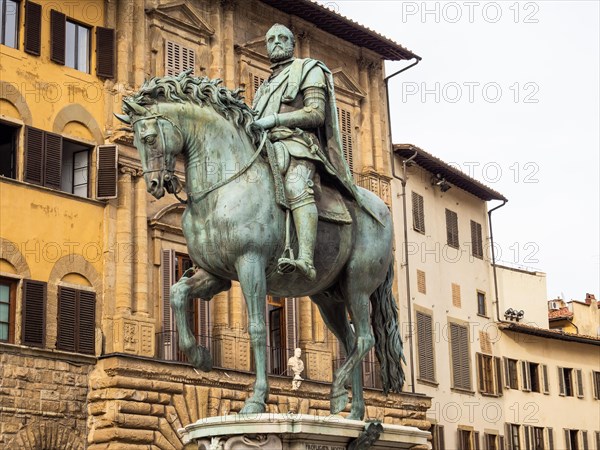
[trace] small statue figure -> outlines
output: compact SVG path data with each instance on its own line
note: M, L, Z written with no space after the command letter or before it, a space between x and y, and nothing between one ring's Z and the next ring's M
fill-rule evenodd
M294 356L288 359L288 367L291 367L292 372L294 373L294 377L292 381L292 390L298 390L303 380L304 379L300 376L304 369L304 362L300 359L301 353L301 348L296 348L294 352Z

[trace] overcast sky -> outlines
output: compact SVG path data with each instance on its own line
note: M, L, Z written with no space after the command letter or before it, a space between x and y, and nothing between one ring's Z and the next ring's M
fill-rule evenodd
M599 15L599 1L486 2L482 1L449 2L337 0L320 2L342 14L391 38L423 58L422 63L391 80L393 139L394 143L412 143L456 166L508 198L509 202L493 214L494 235L501 251L500 262L511 266L547 272L548 298L583 299L587 291L599 297L599 109ZM405 66L406 61L387 64L388 75Z

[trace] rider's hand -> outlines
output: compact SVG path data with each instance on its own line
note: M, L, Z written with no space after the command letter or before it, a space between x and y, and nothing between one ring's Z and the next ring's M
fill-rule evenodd
M273 115L269 115L271 116L264 117L255 121L252 125L255 127L265 130L271 129L271 128L275 127L276 123L276 117Z

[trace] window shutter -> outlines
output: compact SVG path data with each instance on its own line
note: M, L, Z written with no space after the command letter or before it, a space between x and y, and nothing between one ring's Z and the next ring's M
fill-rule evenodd
M531 391L531 383L529 371L529 363L526 361L521 361L522 384L522 390L527 392Z
M578 398L582 398L585 396L584 395L583 374L581 369L576 369L575 371L576 375L577 389L577 396Z
M474 438L474 442L475 450L480 450L480 433L476 431L473 434Z
M51 24L50 32L51 30L51 60L59 64L64 65L65 61L66 35L66 15L55 10L51 10L50 20Z
M45 344L45 319L47 284L44 282L29 280L23 280L23 301L22 324L22 340L24 345L38 346L43 347Z
M494 357L494 361L495 375L494 373L497 393L498 395L502 395L503 390L502 375L502 367L501 358L497 357Z
M77 305L77 292L73 289L67 288L60 286L58 292L58 325L57 348L61 350L76 352L76 347Z
M95 353L95 317L96 295L94 292L84 291L79 291L78 314L78 330L79 334L78 338L78 351L82 353L94 355Z
M510 374L509 359L505 357L503 358L504 362L504 386L507 390L511 388L510 383Z
M286 337L287 357L288 359L294 356L294 351L298 344L297 312L297 302L295 297L285 298L285 307L286 329Z
M531 433L531 427L529 426L524 426L525 447L526 449L527 450L532 450L532 446Z
M337 109L338 121L340 129L340 134L342 142L344 156L351 172L354 168L353 161L353 129L351 111L338 107Z
M424 202L422 196L412 191L412 199L413 221L413 227L416 231L425 232L424 213Z
M559 390L559 394L560 396L564 396L566 395L565 388L565 384L564 373L563 368L559 367L558 366L558 370Z
M43 186L44 178L44 131L31 127L25 127L25 147L26 151L25 174L25 181Z
M566 429L564 430L565 440L565 449L568 450L572 450L571 445L570 434L570 430Z
M99 199L108 199L117 197L117 180L118 174L117 170L118 154L118 147L114 145L102 145L97 147L97 186L96 197Z
M600 450L600 431L596 431L595 433L596 447L597 450ZM553 449L552 449L550 450L555 450Z
M173 41L165 40L165 75L177 75L181 72L186 70L195 68L195 54L194 50L183 46ZM191 74L193 75L193 69Z
M41 5L30 1L25 2L25 17L24 26L25 30L24 47L25 52L39 56L41 52L41 29L42 9Z
M461 286L455 283L451 283L452 293L452 305L458 308L461 308Z
M592 371L591 375L592 377L592 385L594 397L594 399L600 399L600 372ZM600 450L599 446L597 450Z
M471 226L471 230L472 252L473 256L481 258L483 257L482 232L481 224L471 220L470 224Z
M115 35L115 30L110 28L96 27L96 72L98 76L108 78L114 78L115 74L115 68L116 64L115 57L116 54L115 49L115 44L116 40Z
M583 450L589 450L588 434L587 431L582 431Z
M55 189L60 190L61 186L62 153L63 139L61 135L45 132L45 147L44 170L44 186Z
M483 355L479 353L476 353L476 369L478 381L478 388L481 393L487 393L486 391L484 371L484 366Z
M417 271L417 284L418 292L424 294L426 294L426 275L424 271L418 270Z
M447 244L452 247L457 248L459 247L458 222L457 213L446 208L445 213L446 217L447 239Z
M547 434L548 444L549 450L554 450L554 440L553 429L551 428L547 428Z
M435 374L435 367L433 339L432 316L420 312L416 312L418 356L418 364L419 378L430 381L436 381Z
M549 387L548 372L547 365L543 364L541 365L542 385L543 393L545 394L549 394Z
M257 95L260 87L264 82L266 78L260 76L254 73L249 73L249 84L248 95L249 93L248 101L253 107L256 106L256 102L259 96Z
M161 261L162 295L162 332L165 355L166 359L172 359L176 354L174 346L176 344L171 340L174 335L173 324L171 315L170 294L170 288L175 280L175 256L173 250L162 250Z
M211 333L210 324L210 302L201 299L197 299L198 305L199 334L198 339L198 343L202 346L206 348L210 348L210 331Z
M498 443L499 441L499 449L497 450L505 450L505 441L504 436L499 436Z
M452 358L453 374L453 387L469 390L471 389L470 367L470 363L468 351L468 331L466 327L451 322L450 327Z
M513 440L511 426L510 424L506 423L505 426L505 435L506 449L509 450L514 450L513 447Z

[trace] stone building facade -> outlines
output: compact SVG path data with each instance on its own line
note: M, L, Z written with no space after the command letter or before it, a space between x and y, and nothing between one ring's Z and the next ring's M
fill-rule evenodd
M333 72L346 156L358 184L374 191L391 207L389 145L383 60L411 59L416 55L389 40L310 1L156 0L57 2L7 1L2 18L16 33L4 32L0 42L0 125L2 133L0 167L1 235L0 276L0 360L0 448L183 449L176 429L201 417L238 412L251 387L253 369L243 297L238 285L190 311L198 341L211 348L217 369L208 375L195 372L179 351L169 305L169 288L190 265L180 225L182 206L173 198L153 199L146 191L137 151L112 114L120 111L122 97L134 92L146 78L193 69L194 74L223 79L224 86L245 88L248 101L270 70L263 41L266 30L276 21L291 27L297 37L297 56L322 59ZM307 298L268 298L270 393L268 411L328 415L329 381L343 357L315 308ZM428 429L426 413L431 399L418 393L394 394L386 399L378 388L377 364L371 356L364 366L368 417ZM295 346L303 349L306 380L299 391L293 393L285 362Z

